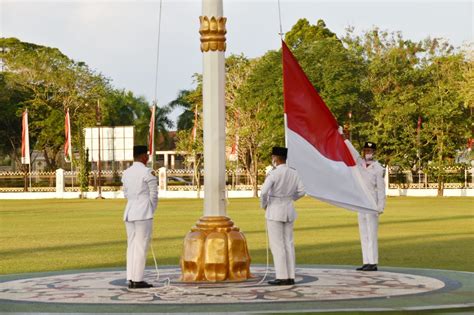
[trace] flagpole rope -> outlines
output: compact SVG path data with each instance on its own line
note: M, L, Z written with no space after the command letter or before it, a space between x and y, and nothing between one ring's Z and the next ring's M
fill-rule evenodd
M154 97L153 101L156 106L157 104L157 97L158 77L159 63L160 51L160 47L161 27L162 5L162 0L160 0L159 11L158 27L157 46L156 62L155 75L154 93Z
M159 8L158 27L157 43L156 50L156 60L154 89L153 110L152 108L153 129L150 134L152 142L152 148L150 148L152 152L150 152L152 156L152 167L154 170L154 152L155 148L154 137L156 116L155 109L156 111L157 101L158 78L159 68L160 46L161 29L162 11L162 0L160 0ZM160 275L157 260L153 248L153 239L151 239L150 244L152 254L154 262L156 272L157 276L157 281L159 281ZM165 278L163 286L165 288L169 288L171 282L170 278Z

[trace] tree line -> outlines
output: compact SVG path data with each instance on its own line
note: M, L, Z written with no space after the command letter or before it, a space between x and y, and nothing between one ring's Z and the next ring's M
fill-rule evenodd
M356 147L360 148L365 141L370 140L378 144L378 159L385 164L415 171L422 170L436 177L442 190L445 166L454 165L456 156L472 142L474 98L474 56L472 46L453 48L446 39L430 38L420 41L405 39L401 33L384 31L376 28L358 34L350 27L341 38L327 28L322 19L313 24L302 18L283 37L314 86ZM27 107L30 115L30 141L33 147L44 152L48 169L53 170L60 165L60 153L64 140L64 113L69 107L74 143L82 143L82 128L96 125L96 108L99 101L103 125L135 125L136 143L146 143L151 103L129 91L115 89L108 78L88 67L85 63L72 60L57 49L23 42L13 38L0 38L0 57L2 62L0 76L0 152L18 160L21 141L21 112ZM283 99L281 50L271 50L256 59L241 55L231 55L226 58L226 113L227 147L234 149L238 161L228 163L229 168L242 167L249 173L255 193L260 182L259 171L270 162L270 147L284 145ZM194 74L194 88L181 90L174 101L158 108L156 119L157 134L166 139L173 123L168 116L176 107L183 110L177 121L177 150L187 152L191 158L187 160L195 169L198 184L203 161L202 126L202 74Z
M24 42L14 38L0 38L0 57L1 63L0 84L0 157L15 161L20 166L21 130L21 113L28 108L29 118L30 143L31 149L41 150L45 158L46 170L55 170L64 164L61 152L64 144L64 118L67 108L70 114L72 142L74 151L79 153L83 164L85 155L83 151L84 136L82 128L95 126L99 120L101 125L114 126L133 125L135 129L135 143L147 143L149 121L151 115L149 102L143 98L123 89L115 89L108 78L89 67L83 62L70 59L58 49ZM157 108L155 127L157 135L167 139L169 129L173 127L173 123L168 117L170 110L166 106Z
M429 38L417 42L406 39L398 32L389 32L375 28L358 35L353 28L348 28L345 35L340 38L327 27L322 19L313 24L301 18L285 35L284 39L314 86L356 147L360 149L364 142L369 140L378 143L378 159L386 165L398 166L402 169L422 170L436 177L442 190L446 167L455 164L455 158L472 142L474 98L474 58L472 48L456 49L445 40L437 38ZM227 144L229 148L238 145L238 165L246 169L251 176L255 195L259 181L259 171L270 162L270 147L284 145L283 99L281 50L271 50L257 58L248 58L243 55L232 55L226 58L226 104ZM199 157L202 152L202 85L200 74L195 74L196 88L181 91L171 106L184 108L184 112L178 119L178 146L180 150L189 152L198 158L191 159L200 163ZM189 136L194 127L198 129L197 137ZM236 163L229 163L228 168L235 167Z

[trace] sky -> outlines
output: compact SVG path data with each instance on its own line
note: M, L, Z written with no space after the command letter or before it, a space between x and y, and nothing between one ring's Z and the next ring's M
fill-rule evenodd
M114 87L133 91L135 95L143 96L150 102L156 98L159 105L165 105L177 97L178 91L194 87L192 75L201 72L202 62L198 29L201 10L201 0L162 0L161 28L159 32L160 1L128 1L84 0L80 1L0 0L0 37L15 37L23 41L58 48L70 58L87 63L90 67L111 79ZM346 27L353 26L357 35L375 26L387 31L401 31L405 39L420 40L430 36L448 39L456 48L473 41L473 1L383 0L332 0L280 0L283 33L289 31L299 18L306 18L314 25L320 18L326 22L327 27L340 36L344 35ZM259 57L267 51L280 48L278 0L224 0L224 14L227 18L227 54L243 54L248 57ZM158 79L155 83L158 32L160 34ZM171 118L175 120L180 111L174 111Z

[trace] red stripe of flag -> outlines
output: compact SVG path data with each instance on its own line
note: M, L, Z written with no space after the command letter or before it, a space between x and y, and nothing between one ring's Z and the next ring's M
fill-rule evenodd
M284 100L285 112L287 115L287 127L302 137L316 148L322 155L331 160L344 162L348 166L355 166L354 160L338 131L338 123L303 71L295 58L283 40L282 42L283 71L284 85Z

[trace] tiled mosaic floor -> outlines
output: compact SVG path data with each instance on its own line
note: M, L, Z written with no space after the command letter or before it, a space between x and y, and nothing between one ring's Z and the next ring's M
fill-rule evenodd
M465 273L458 279L468 279L468 284L435 272L430 276L428 271L422 272L410 272L410 270L386 270L375 272L358 272L350 268L324 266L307 266L297 268L296 286L270 286L265 282L273 277L273 269L265 281L261 281L265 273L265 267L258 266L252 268L253 279L243 282L207 283L184 283L179 281L180 273L179 268L164 268L160 270L160 280L155 279L157 275L154 269L147 270L145 280L155 284L155 288L143 290L127 290L123 270L101 270L72 273L37 274L31 277L0 277L0 302L4 302L0 308L7 304L5 311L22 311L28 305L32 307L50 305L78 308L94 305L108 306L108 312L116 306L128 306L139 312L154 306L167 311L200 311L199 306L204 306L206 311L221 311L223 307L230 306L230 310L237 305L250 309L255 308L261 311L279 309L277 305L284 305L283 309L298 310L305 305L310 309L318 302L324 302L328 308L344 309L344 305L351 301L355 310L362 300L365 308L373 304L379 308L385 306L389 308L395 303L397 308L404 305L402 300L412 300L405 306L425 309L437 303L441 305L474 306L474 294L464 301L444 300L443 296L461 290L473 293L474 273ZM430 296L437 297L428 303L419 303Z

